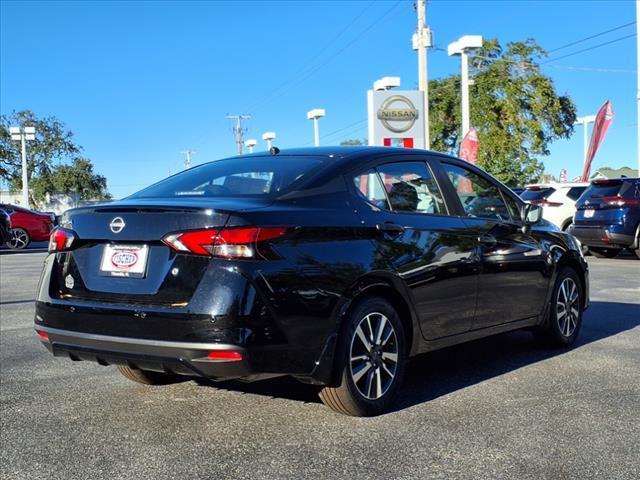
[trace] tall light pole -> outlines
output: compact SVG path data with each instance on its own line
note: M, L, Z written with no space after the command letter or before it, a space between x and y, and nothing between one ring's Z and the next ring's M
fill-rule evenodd
M26 141L35 140L35 127L26 126L21 131L20 127L10 127L10 134L12 140L21 142L22 172L22 207L29 209L28 177L27 161L26 150Z
M469 88L468 57L468 51L472 49L482 47L483 41L482 36L476 35L466 35L461 37L456 41L448 45L448 56L460 55L461 59L461 105L462 123L461 140L466 135L470 128Z
M251 115L244 114L236 115L227 114L226 118L231 119L236 121L233 131L236 141L236 146L238 155L242 155L243 151L243 137L247 129L242 127L242 121L245 120L251 119Z
M636 67L637 75L637 152L638 174L640 177L640 0L636 0L636 39L637 61Z
M276 137L276 133L274 132L266 132L262 134L262 139L267 142L268 148L270 150L272 146L272 142Z
M584 125L583 134L583 168L586 164L588 149L588 127L589 123L594 123L596 118L595 114L576 118L574 125Z
M185 155L185 158L184 163L185 169L189 169L191 165L192 161L192 158L191 158L193 154L198 153L189 149L185 151L180 152Z
M417 18L417 29L412 38L413 47L418 53L418 78L419 90L423 92L424 104L424 115L425 149L430 149L429 118L428 87L428 74L427 51L432 45L432 33L430 29L426 24L426 0L417 0L416 6Z
M307 112L307 120L313 120L314 126L314 144L317 148L319 145L319 132L318 119L325 116L325 109L314 109Z
M249 153L253 153L253 150L257 142L255 139L249 139L244 142L249 152Z

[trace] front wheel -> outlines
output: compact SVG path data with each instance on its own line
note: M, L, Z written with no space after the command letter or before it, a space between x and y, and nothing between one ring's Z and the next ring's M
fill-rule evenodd
M614 258L620 253L621 249L619 248L611 248L593 247L589 247L589 252L597 258Z
M552 295L548 318L546 324L537 331L539 337L548 344L559 347L568 346L574 343L578 335L581 326L584 301L581 283L576 271L569 267L565 267L558 274Z
M26 248L30 244L31 240L29 234L25 229L19 228L12 228L9 232L9 240L5 243L11 249L16 250L20 250Z
M406 343L404 329L399 317L392 305L383 298L369 297L358 302L345 320L346 324L337 349L337 359L340 376L340 385L336 387L324 387L320 393L320 398L325 405L340 413L353 416L373 416L384 412L389 408L401 385L406 359Z

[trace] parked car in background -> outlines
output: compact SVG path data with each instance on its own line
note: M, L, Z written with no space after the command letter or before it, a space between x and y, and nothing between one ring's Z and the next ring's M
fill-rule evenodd
M525 204L511 190L477 167L459 159L423 150L364 147L315 147L272 154L255 154L202 164L157 183L121 201L69 210L53 233L36 298L35 328L44 346L54 355L117 366L126 378L144 384L171 383L179 375L197 375L215 380L240 379L251 381L285 374L321 388L320 399L331 408L348 415L376 415L389 409L398 393L407 359L421 353L511 330L529 328L552 345L567 346L575 342L589 298L588 268L576 239L543 220L539 206Z
M590 252L597 257L614 258L621 250L628 248L640 258L640 178L621 178L612 179L594 180L578 201L573 223L570 232L580 240L582 244L587 246Z
M11 227L10 218L9 214L4 210L0 208L0 246L4 245L10 238L10 231Z
M555 225L562 230L566 231L573 221L573 216L575 212L575 203L589 185L588 181L577 183L559 183L537 184L527 186L520 196L524 201L543 207L543 217Z
M0 204L0 208L9 214L11 221L10 238L6 241L6 245L12 249L25 249L32 241L37 242L48 241L50 233L54 224L50 214L43 213L8 204Z

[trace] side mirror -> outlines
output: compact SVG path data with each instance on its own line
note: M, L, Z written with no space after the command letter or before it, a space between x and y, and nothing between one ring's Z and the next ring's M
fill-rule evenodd
M527 226L537 224L542 220L542 216L543 212L542 207L538 206L539 205L526 204L524 208L523 215L523 224Z

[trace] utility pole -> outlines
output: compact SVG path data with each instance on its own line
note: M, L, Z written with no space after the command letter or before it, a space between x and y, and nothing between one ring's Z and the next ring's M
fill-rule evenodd
M243 151L244 141L243 143L244 133L248 130L242 127L242 121L245 120L251 119L251 115L245 114L233 115L227 114L226 118L234 120L237 122L233 128L233 132L235 136L236 140L236 144L237 150L238 155L242 155Z
M636 32L637 30L636 39L637 61L636 67L637 73L637 151L638 175L640 178L640 24L640 0L636 0Z
M11 139L17 141L21 142L22 177L22 207L28 209L29 205L28 178L28 171L26 151L26 141L35 140L35 127L25 127L21 129L20 127L10 127L10 131Z
M423 92L424 108L424 116L425 150L430 148L429 114L428 91L428 76L427 49L432 46L432 33L430 29L426 24L426 0L417 0L416 6L417 16L417 30L413 37L413 48L418 51L418 76L419 90Z
M189 169L191 167L192 159L191 160L192 154L198 153L190 149L188 149L185 151L180 152L180 153L185 155L185 158L184 163L185 169Z

